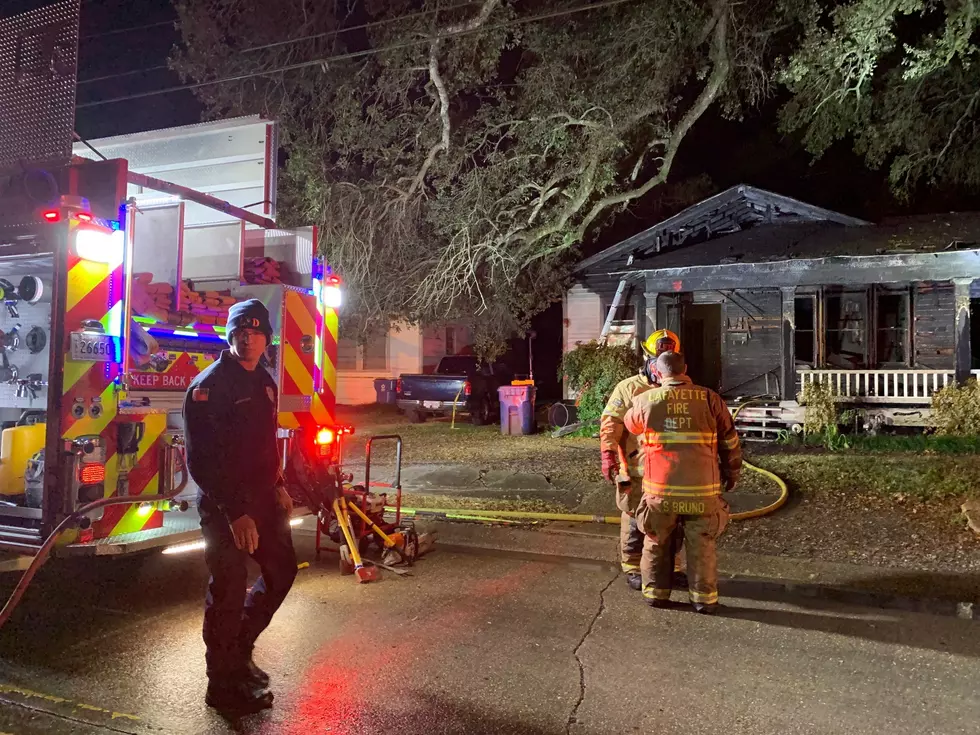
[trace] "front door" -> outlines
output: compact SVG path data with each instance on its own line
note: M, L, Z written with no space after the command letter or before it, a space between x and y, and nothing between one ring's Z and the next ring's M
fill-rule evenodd
M688 374L694 383L715 390L719 390L721 379L721 304L688 304L684 306L682 332L680 336L682 347L688 367Z

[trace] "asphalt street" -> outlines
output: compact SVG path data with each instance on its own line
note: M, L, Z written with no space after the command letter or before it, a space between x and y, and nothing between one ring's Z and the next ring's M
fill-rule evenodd
M711 619L693 614L676 592L676 610L648 609L611 565L574 559L443 548L419 562L407 578L383 572L380 582L363 586L339 574L333 557L302 570L284 607L259 642L255 659L272 674L276 708L233 724L205 707L201 605L206 577L200 553L115 562L55 561L47 567L10 625L0 633L0 734L293 733L526 733L533 735L572 733L850 733L977 733L980 703L975 684L980 645L979 622L846 606L810 599L776 602L754 599L727 599L725 614ZM298 538L301 559L313 561L309 537Z

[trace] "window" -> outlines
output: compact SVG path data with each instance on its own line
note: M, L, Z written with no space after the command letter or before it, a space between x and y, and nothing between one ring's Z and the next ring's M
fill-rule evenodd
M613 322L627 322L634 321L636 312L635 304L633 299L629 299L624 295L621 299L620 303L613 318ZM601 305L601 319L604 324L607 317L613 301L612 297L602 298Z
M387 353L388 345L388 337L387 333L382 333L373 336L364 346L363 357L363 370L387 370L388 366L388 357Z
M909 313L909 296L907 292L887 292L883 291L876 294L876 351L878 364L908 364Z
M337 365L338 369L353 370L357 370L357 346L355 340L341 338L338 342L338 352Z
M826 361L828 367L850 369L867 367L868 362L867 339L867 322L868 300L866 291L827 293L825 297L825 315Z
M816 339L816 297L812 295L806 296L797 296L794 301L795 345L795 358L797 365L806 365L812 367L816 365L817 344Z

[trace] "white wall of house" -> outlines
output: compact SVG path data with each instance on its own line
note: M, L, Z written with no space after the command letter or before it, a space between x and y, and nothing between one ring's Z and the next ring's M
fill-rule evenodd
M358 346L351 341L342 339L338 352L337 404L356 405L373 403L377 400L374 385L375 378L395 378L402 374L422 372L422 334L418 326L400 325L387 334L379 336L366 345Z
M588 291L583 285L575 284L565 295L563 299L563 352L566 353L575 349L578 344L584 344L599 338L605 317L602 311L601 299L599 295ZM564 390L566 398L571 398L566 384Z
M402 324L383 335L379 335L365 345L358 346L353 341L341 339L338 351L337 404L360 405L373 403L377 400L373 381L378 378L396 378L400 375L433 372L442 356L464 352L472 346L472 332L468 327L455 324L420 327Z
M587 290L584 286L577 284L566 293L563 302L563 351L568 352L575 349L578 343L586 343L599 338L605 316L602 312L601 300L600 296Z

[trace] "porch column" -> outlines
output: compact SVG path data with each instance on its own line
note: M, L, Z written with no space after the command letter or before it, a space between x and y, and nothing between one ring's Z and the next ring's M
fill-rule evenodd
M970 312L970 297L971 287L974 279L970 278L953 278L955 315L954 321L955 367L955 376L957 383L963 384L971 375L972 362Z
M642 342L650 335L658 329L658 316L657 312L659 292L648 292L643 293L645 317L644 315L643 331L638 342Z
M782 307L781 330L782 349L781 392L782 401L796 400L795 337L795 287L781 287Z

